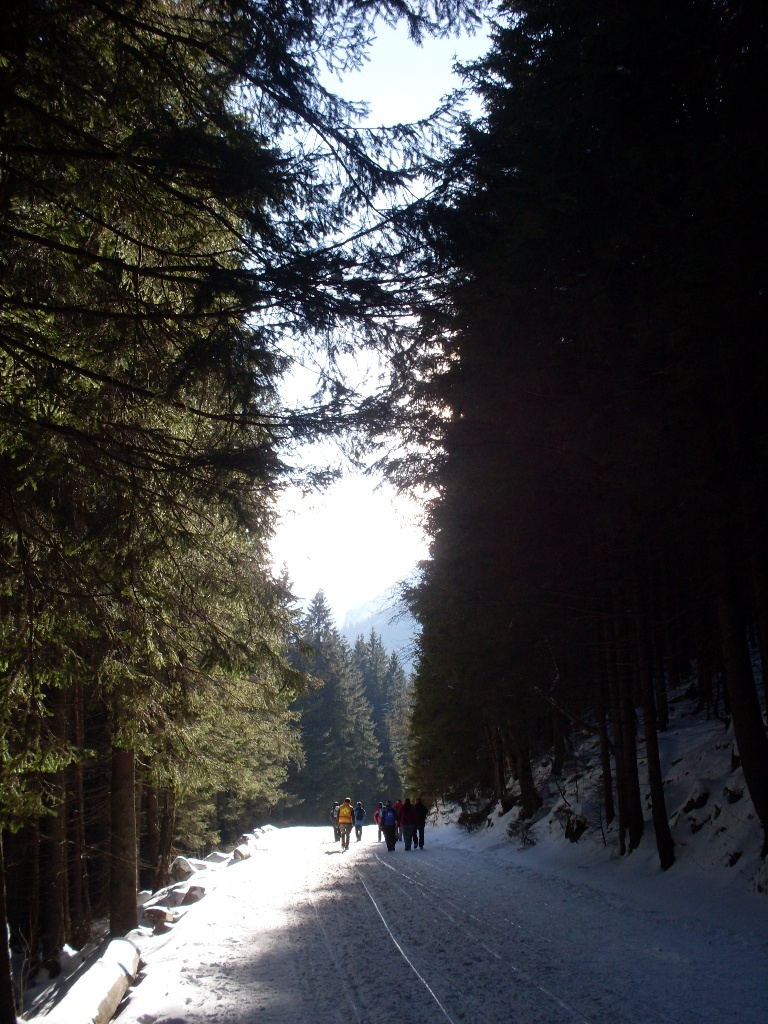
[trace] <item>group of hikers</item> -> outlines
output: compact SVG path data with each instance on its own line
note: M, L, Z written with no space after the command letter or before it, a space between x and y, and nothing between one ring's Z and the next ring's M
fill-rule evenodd
M372 817L378 828L378 841L385 840L389 852L396 850L396 843L402 841L406 851L424 848L424 835L428 809L419 796L413 804L408 796L405 801L397 800L394 804L390 801L378 803ZM330 813L335 842L340 842L342 850L348 850L353 826L358 843L362 837L362 828L367 815L360 800L353 806L351 798L347 797L342 803L335 802Z

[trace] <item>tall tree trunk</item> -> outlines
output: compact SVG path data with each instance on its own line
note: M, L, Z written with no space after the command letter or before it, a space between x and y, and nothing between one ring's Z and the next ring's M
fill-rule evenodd
M699 712L706 709L708 719L713 703L713 691L714 657L712 635L716 623L712 622L711 610L708 603L702 598L697 602L696 627L696 635L694 639L695 654L697 663L697 683L699 695L699 703L695 711Z
M606 818L606 824L610 825L614 819L615 813L610 757L611 746L608 733L607 720L608 711L607 704L607 690L605 672L598 648L596 648L595 661L595 682L599 739L600 743L601 771L603 794L603 800Z
M558 709L553 708L551 714L551 721L553 737L553 762L552 773L555 778L560 778L563 772L565 757L565 720L563 715Z
M768 580L766 573L765 547L761 538L753 548L751 554L751 561L756 621L763 683L764 712L768 713Z
M77 949L81 949L92 937L92 927L86 851L84 804L83 770L82 759L84 747L84 735L83 724L84 714L82 684L79 679L73 679L71 688L72 704L71 719L74 745L80 753L78 760L69 769L70 786L68 799L69 809L69 898L70 918L69 941Z
M534 784L525 722L515 720L512 727L512 735L521 793L522 815L524 819L530 818L538 808L542 806L543 801Z
M66 940L67 926L66 798L65 772L61 770L48 776L45 803L50 813L42 817L40 824L41 840L40 849L41 961L51 978L57 976L61 970L60 954ZM51 694L52 715L50 725L53 735L62 740L66 739L66 691L61 688Z
M160 857L161 838L160 829L158 794L156 788L149 782L144 785L145 809L145 862L142 866L143 886L145 881L150 888L154 883Z
M654 580L649 580L649 593L652 597L653 605L655 612L648 624L650 649L651 665L655 698L657 730L663 732L667 730L669 722L669 710L667 686L664 668L663 647L663 632L658 625L658 619L661 613L661 605L658 593L658 585L654 585Z
M657 709L657 729L662 732L666 731L669 725L669 706L663 656L661 652L661 646L658 636L653 641L652 660L653 682L655 698L655 702Z
M110 879L110 936L120 936L137 927L137 849L134 775L135 771L134 750L112 748L111 796Z
M39 856L40 834L36 819L15 833L6 832L4 836L4 873L6 884L6 913L13 943L25 953L22 983L28 978L34 977L40 966L39 895Z
M153 889L157 889L166 884L170 873L171 859L175 829L175 792L167 787L164 792L163 810L160 833L160 848Z
M665 587L661 593L661 606L663 641L663 662L666 672L667 686L674 691L680 684L679 659L677 647L673 640L671 617L671 613L669 605L669 598Z
M616 658L616 639L607 614L603 618L605 643L606 675L613 739L619 824L619 838L620 852L623 856L626 852L626 837L628 825L628 802L621 711L621 705Z
M654 689L652 674L652 634L644 615L639 586L635 583L633 589L633 600L635 608L635 628L637 640L638 669L640 678L646 745L646 756L651 797L652 816L661 869L666 871L674 862L674 843L669 826L660 761Z
M644 831L644 822L637 761L635 708L633 698L632 669L625 634L626 615L622 609L622 597L616 592L614 599L615 626L617 645L617 668L623 753L627 794L627 820L630 852L639 845Z
M40 822L36 819L25 832L27 833L28 851L28 859L26 864L28 889L27 896L29 910L28 919L28 957L27 972L29 977L33 977L39 969L40 963L40 852Z
M66 939L66 881L67 877L66 858L66 825L64 801L63 773L57 773L48 780L56 805L51 814L43 817L40 824L41 839L40 848L40 899L41 915L40 924L41 962L51 978L57 976L61 971L60 954Z
M721 550L721 562L718 580L718 614L726 683L735 734L746 783L756 811L764 830L762 857L768 853L768 743L755 683L747 641L747 625L732 559Z
M7 938L8 929L7 920L6 889L2 836L0 832L0 1024L16 1024L16 1014L9 944Z
M512 805L507 789L506 778L506 765L504 749L498 727L486 727L485 732L487 744L491 753L494 793L496 800L500 802L505 812L509 810Z

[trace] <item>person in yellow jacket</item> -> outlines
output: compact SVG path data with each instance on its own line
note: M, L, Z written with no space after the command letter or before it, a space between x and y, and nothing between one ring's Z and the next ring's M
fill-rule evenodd
M338 820L342 850L348 850L353 822L353 808L351 800L348 796L341 805L339 809Z

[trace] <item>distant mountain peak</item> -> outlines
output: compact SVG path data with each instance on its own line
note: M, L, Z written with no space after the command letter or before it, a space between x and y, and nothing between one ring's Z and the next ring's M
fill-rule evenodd
M399 614L401 610L405 610L401 600L396 596L390 593L384 593L375 597L354 609L347 612L342 631L354 628L358 624L390 612L393 616Z
M341 634L350 645L354 645L360 635L367 637L373 629L381 638L383 646L389 654L395 653L407 674L411 673L415 646L415 641L419 627L402 599L396 594L390 591L376 597L346 614Z

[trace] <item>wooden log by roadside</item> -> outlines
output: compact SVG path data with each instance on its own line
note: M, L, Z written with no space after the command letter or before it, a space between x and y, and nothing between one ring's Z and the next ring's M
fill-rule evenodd
M171 923L176 919L174 915L174 910L162 905L155 905L155 906L143 908L142 916L145 921L153 925Z
M104 954L72 987L53 1009L43 1017L36 1017L28 1024L108 1024L137 973L140 959L138 949L129 939L119 938L111 941Z
M220 851L215 851L204 858L206 863L220 864L227 861L231 858L231 854Z
M189 857L177 856L172 863L170 871L170 875L173 882L180 882L186 880L199 871L208 868L208 864L205 861Z
M156 933L165 932L167 924L173 924L186 914L188 907L170 907L160 904L142 908L142 919L143 923L151 925Z

